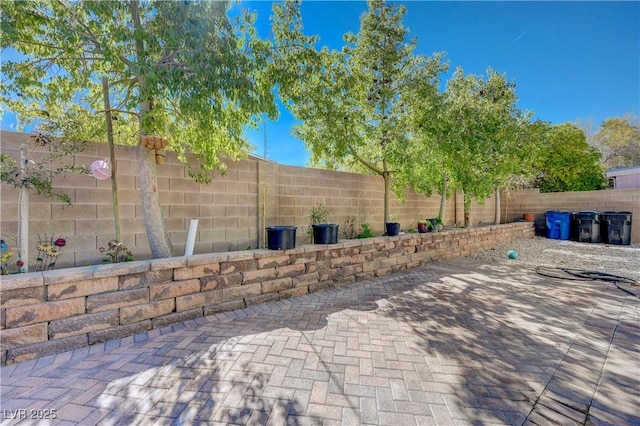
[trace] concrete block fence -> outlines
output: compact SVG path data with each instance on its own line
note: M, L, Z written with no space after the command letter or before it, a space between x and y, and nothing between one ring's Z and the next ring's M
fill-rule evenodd
M534 235L534 224L522 222L424 234L411 234L355 240L342 240L332 245L305 245L282 251L261 249L224 253L217 253L45 271L16 275L3 276L0 292L1 365L33 359L73 349L111 341L166 327L172 324L266 302L276 301L424 265L433 262L467 255Z

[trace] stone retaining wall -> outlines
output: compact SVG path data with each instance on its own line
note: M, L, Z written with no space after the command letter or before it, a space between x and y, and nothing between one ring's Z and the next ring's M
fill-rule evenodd
M412 234L356 240L343 240L333 245L306 245L283 251L261 250L208 254L55 270L2 277L0 291L1 365L23 361L137 334L187 320L267 302L275 301L353 282L372 278L446 259L460 257L534 235L534 225L530 223L514 223L424 234Z

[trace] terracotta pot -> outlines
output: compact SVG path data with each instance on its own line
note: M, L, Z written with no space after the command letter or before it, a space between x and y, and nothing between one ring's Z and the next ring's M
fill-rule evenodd
M523 219L528 222L535 222L536 215L533 213L524 213L523 215Z

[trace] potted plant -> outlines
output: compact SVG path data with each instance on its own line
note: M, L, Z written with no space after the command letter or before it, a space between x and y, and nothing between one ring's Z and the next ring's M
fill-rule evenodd
M418 223L418 232L421 233L427 233L428 231L431 227L432 226L430 221L428 220L420 220Z
M328 224L328 217L329 211L324 202L320 202L318 206L313 206L310 212L310 226L308 234L315 244L333 244L338 243L339 225L335 224Z
M439 216L432 219L431 220L431 227L434 233L435 232L441 232L444 227L444 225L442 223L442 217Z
M428 229L433 232L439 232L443 230L443 225L441 216L437 216L439 217L433 218L428 220L429 225Z
M398 219L397 215L393 214L389 216L391 221L385 223L386 231L387 236L394 236L399 235L400 231L400 223L397 221Z

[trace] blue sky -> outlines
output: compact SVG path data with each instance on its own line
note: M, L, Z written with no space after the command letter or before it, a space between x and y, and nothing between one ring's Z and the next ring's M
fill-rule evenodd
M591 120L597 125L607 118L629 114L640 115L640 2L571 2L521 1L501 2L479 1L475 2L405 1L407 12L404 23L418 40L417 53L430 55L434 52L446 52L451 74L456 67L462 67L467 74L484 74L489 66L516 82L520 108L535 112L535 118L555 124L559 123ZM343 44L342 37L346 31L359 32L360 16L368 9L365 1L302 1L302 11L305 33L320 36L318 47L325 45L338 50ZM289 135L294 121L283 106L278 122L267 121L268 158L284 164L305 166L309 157L303 142ZM268 36L271 1L242 1L239 7L249 7L258 13L258 28L262 36ZM255 154L264 155L264 127L247 135L256 148ZM15 121L11 114L4 114L1 128L14 130Z
M490 67L516 82L520 109L535 112L535 118L555 124L559 123L591 120L597 125L607 118L640 113L640 2L466 2L404 1L407 11L404 22L418 41L417 53L428 55L441 51L446 52L451 72L461 66L466 73L483 74ZM319 46L326 45L333 48L342 46L342 36L346 31L358 32L360 15L368 9L365 1L302 1L302 11L305 33L320 35ZM305 166L309 156L303 143L289 134L295 120L281 107L281 118L276 122L267 122L268 158L284 164ZM242 5L256 10L259 15L258 25L262 35L267 36L270 2L243 2ZM258 155L263 155L264 128L249 135Z

